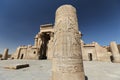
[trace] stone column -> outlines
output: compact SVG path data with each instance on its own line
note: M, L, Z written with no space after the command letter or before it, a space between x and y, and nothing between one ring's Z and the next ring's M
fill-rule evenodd
M34 39L35 39L35 42L34 44L37 48L38 46L38 35L36 35Z
M17 55L17 59L21 58L20 57L21 49L21 47L19 46L16 51Z
M53 57L53 66L52 68L53 72L52 76L52 80L85 80L85 77L83 67L83 63L81 51L81 46L80 41L81 35L79 34L78 27L78 23L76 14L76 10L73 6L69 5L64 5L60 7L59 7L56 12L55 24L54 29L55 29L54 33L55 31L54 39L54 43L53 50L54 48Z
M52 31L50 34L50 39L48 45L47 55L47 59L52 60L53 56L53 41L54 33Z
M116 42L112 42L110 43L110 47L113 57L113 62L119 63L120 61L120 55Z
M2 56L2 60L7 60L8 58L8 50L10 50L6 48L4 51L3 55Z

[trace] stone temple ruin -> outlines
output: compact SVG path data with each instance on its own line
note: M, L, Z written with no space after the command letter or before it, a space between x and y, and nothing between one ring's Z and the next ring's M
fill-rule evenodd
M26 59L41 60L43 59L54 60L54 59L59 62L59 61L63 60L64 57L65 59L66 63L67 62L69 58L75 57L76 58L80 56L81 55L84 61L101 61L116 62L120 62L120 45L117 45L114 41L110 43L110 46L100 46L97 42L93 42L90 44L85 44L83 40L81 38L82 36L80 31L78 31L78 23L76 14L76 10L73 6L69 5L64 5L59 8L58 8L56 12L55 23L54 25L50 24L41 25L40 28L40 32L35 36L34 40L34 45L23 46L19 46L16 50L16 52L12 54L10 58L13 59ZM7 59L8 51L9 50L6 50L3 55L2 59L6 60ZM57 60L58 57L62 57L62 59ZM81 50L80 48L81 46ZM82 56L81 54L82 52ZM63 64L62 62L61 64Z
M120 61L120 45L117 45L114 41L110 43L110 46L100 46L97 42L93 42L90 44L85 44L81 37L82 37L82 35L78 28L78 22L76 13L76 9L71 5L65 5L61 6L56 10L55 23L54 25L50 24L41 25L40 28L40 32L37 33L34 39L34 45L23 46L19 46L13 54L12 53L9 59L8 54L8 49L5 49L5 50L2 56L0 55L1 56L1 60L13 59L19 59L42 60L44 59L52 61L52 76L51 80L85 80L85 76L83 64L83 60L86 61L97 61L112 62L119 63ZM10 68L15 69L23 67L29 67L29 64L25 64L23 65L19 65L10 67L8 66L4 68Z

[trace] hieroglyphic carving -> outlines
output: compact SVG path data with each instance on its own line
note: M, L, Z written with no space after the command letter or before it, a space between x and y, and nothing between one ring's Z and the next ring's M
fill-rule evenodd
M58 77L62 79L68 80L70 79L65 78L66 76L69 77L68 75L71 74L73 74L70 76L74 75L73 76L75 79L75 80L84 80L84 76L83 78L84 74L83 65L82 59L80 59L74 58L76 59L68 58L57 58L53 60L53 64L55 64L54 67L54 71L58 72L56 74L56 75L60 75L60 74L65 76L57 76ZM79 78L78 77L74 77L77 73L79 77L80 78L78 79L75 78ZM67 75L65 75L66 73ZM56 78L55 80L57 80ZM59 78L58 80L60 80ZM72 78L71 80L73 80Z
M75 8L70 5L64 5L57 9L56 14L55 26L54 45L53 66L53 80L63 80L61 79L68 80L73 80L75 78L75 80L84 80L84 74L82 58L81 52L81 48L80 39L81 37L78 30L78 25L77 21L76 12ZM74 78L68 78L72 76L73 76Z
M81 56L79 54L75 54L76 52L74 54L74 51L73 52L70 50L73 50L81 51L79 50L80 48L80 35L78 31L78 28L75 27L77 26L78 27L77 21L76 23L77 20L72 16L71 18L71 16L67 16L66 18L66 15L63 19L59 18L61 19L56 18L59 20L55 22L57 22L55 26L55 32L56 36L55 34L55 40L57 37L58 39L58 34L60 38L61 37L63 37L62 40L60 39L56 41L55 42L55 46L56 44L59 45L59 48L61 44L65 44L63 46L63 51L62 55L63 53L62 57L63 56L67 53L69 53L69 54L65 56L69 56L71 53L71 56L77 56L75 57ZM55 56L59 56L62 54L57 53L59 54L55 53ZM57 45L55 49L57 49L58 46ZM70 46L72 47L67 47ZM68 49L69 49L69 50L65 50ZM70 52L65 52L68 51ZM61 42L62 41L64 42Z
M81 64L74 64L76 65L71 65L61 66L61 65L57 67L57 71L64 73L72 73L79 72L83 71L81 66L79 65Z
M62 21L61 19L57 21L56 25L55 32L64 32L62 31L74 32L74 33L78 31L78 28L74 27L79 25L77 23L72 17L68 16L70 17L65 17Z

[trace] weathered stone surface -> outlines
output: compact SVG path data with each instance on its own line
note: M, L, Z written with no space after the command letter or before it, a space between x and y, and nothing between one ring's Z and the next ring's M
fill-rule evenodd
M53 56L53 47L54 43L53 39L54 37L54 33L52 33L54 32L50 33L50 39L48 45L47 55L47 59L52 60Z
M81 46L80 41L81 35L79 33L78 29L78 25L76 13L76 9L73 6L69 5L64 5L60 7L59 7L56 12L55 24L54 29L55 29L54 34L55 34L54 37L54 44L53 48L54 46L53 59L53 72L52 76L53 74L52 80L85 80L85 77L83 67L82 55L81 50Z
M117 46L116 42L112 42L110 43L110 47L113 57L113 62L120 63L120 53Z
M17 64L15 65L6 66L3 68L10 69L19 69L29 67L29 64Z
M10 50L6 48L4 51L3 55L2 56L2 60L7 60L8 58L8 50Z

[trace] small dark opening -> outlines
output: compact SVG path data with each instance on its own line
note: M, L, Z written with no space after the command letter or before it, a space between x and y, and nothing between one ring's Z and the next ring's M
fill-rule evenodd
M33 54L36 54L36 51L34 51Z
M24 54L22 54L20 59L23 59Z
M85 80L88 80L88 78L89 77L85 76Z
M89 62L90 61L94 60L92 58L92 53L88 53Z
M111 62L113 62L114 59L112 55L110 57Z

